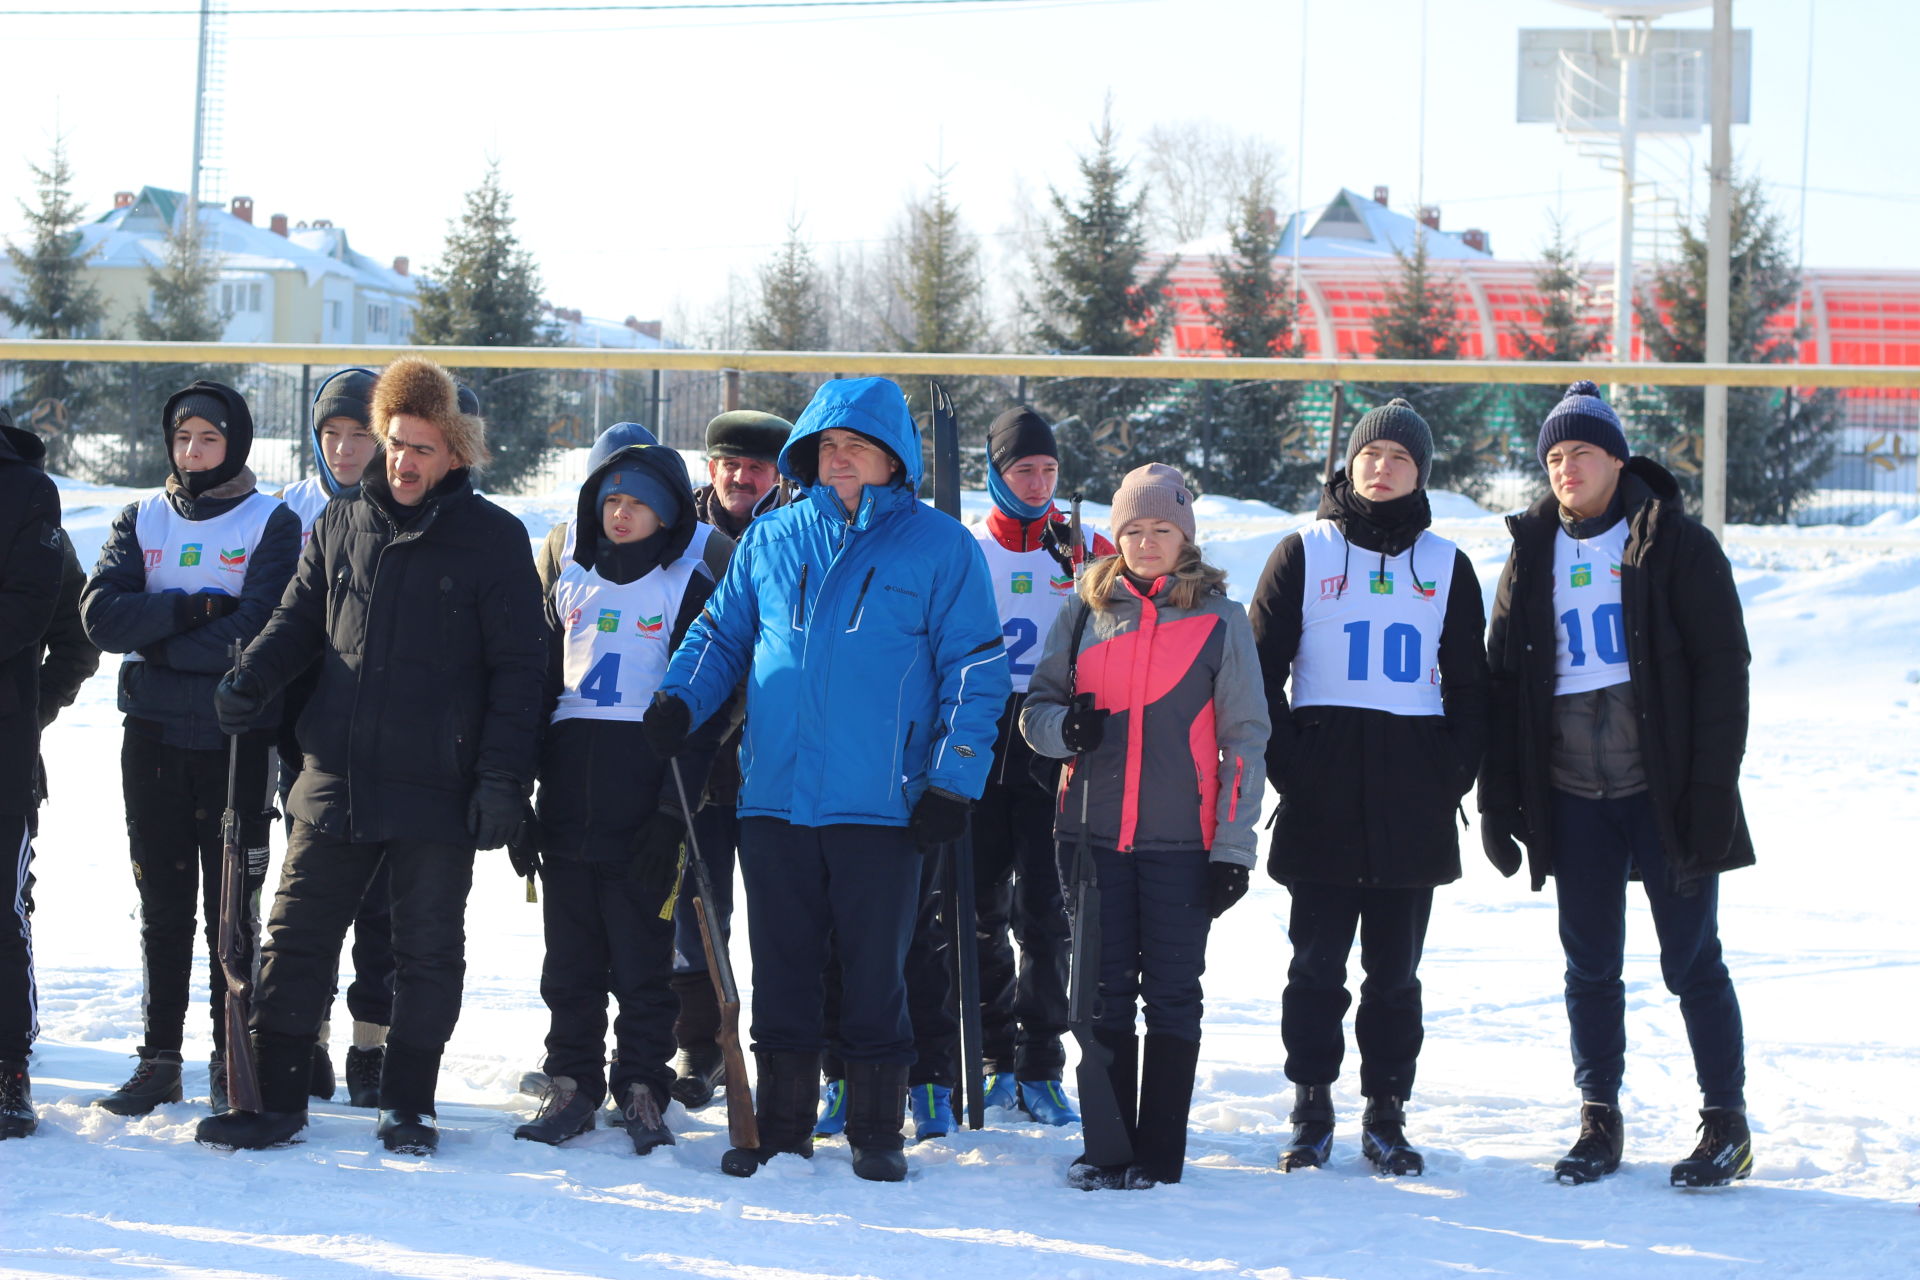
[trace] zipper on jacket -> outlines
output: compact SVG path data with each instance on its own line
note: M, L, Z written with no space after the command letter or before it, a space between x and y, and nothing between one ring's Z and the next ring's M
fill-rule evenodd
M850 622L846 629L846 633L852 633L859 629L863 608L863 603L873 577L877 569L877 565L869 568L863 580L861 588L856 597Z
M799 579L798 590L791 620L792 630L805 631L805 597L810 565L803 563Z

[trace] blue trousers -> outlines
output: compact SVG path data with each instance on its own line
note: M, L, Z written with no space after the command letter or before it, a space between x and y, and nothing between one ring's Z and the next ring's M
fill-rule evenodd
M1211 921L1208 910L1208 855L1202 849L1124 853L1097 847L1092 850L1100 896L1100 976L1095 1023L1098 1031L1133 1036L1138 1009L1144 1008L1145 1031L1197 1042L1201 1037L1205 952ZM1058 870L1070 903L1074 898L1075 845L1063 842L1057 846Z
M1566 959L1565 995L1576 1083L1584 1100L1616 1105L1624 1071L1625 1046L1623 965L1626 891L1630 873L1637 871L1648 899L1659 943L1661 971L1667 987L1678 998L1705 1107L1736 1107L1744 1105L1743 1031L1740 1011L1717 934L1717 877L1707 877L1693 896L1679 896L1670 888L1666 858L1647 793L1619 799L1591 799L1556 790L1552 796L1553 867L1559 910L1559 928Z
M707 803L694 815L693 830L713 884L721 938L729 938L733 905L736 848L739 840L739 821L735 806ZM673 974L706 973L708 968L696 914L693 908L694 895L691 872L677 902L674 920L674 952L672 970Z
M829 1048L844 1061L913 1064L916 1054L903 970L920 902L921 854L906 828L858 824L806 827L773 818L753 817L741 820L739 857L746 891L753 978L751 1035L756 1052L818 1053ZM837 943L842 979L842 1002L835 1044L826 1043L822 984L831 941Z

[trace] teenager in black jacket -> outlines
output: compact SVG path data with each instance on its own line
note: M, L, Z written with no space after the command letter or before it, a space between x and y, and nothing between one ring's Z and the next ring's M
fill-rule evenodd
M546 626L526 531L518 519L474 493L469 469L486 463L485 422L460 408L457 387L444 369L420 357L401 357L383 371L373 393L373 425L385 448L384 467L365 476L358 496L331 502L320 517L278 610L218 693L221 723L243 721L316 660L321 676L296 730L305 762L287 803L295 823L269 922L253 1018L263 1112L231 1111L202 1123L197 1138L208 1145L253 1148L287 1143L304 1125L312 1049L332 999L339 949L377 865L388 863L396 971L392 1026L382 1066L378 1133L388 1150L425 1154L437 1146L433 1097L441 1052L458 1019L465 965L464 915L477 849L501 848L519 827L534 772L546 654Z
M1424 1160L1405 1140L1403 1118L1423 1040L1421 989L1417 973L1436 887L1460 878L1456 805L1471 786L1484 744L1487 676L1480 589L1470 561L1454 544L1433 534L1425 486L1432 455L1431 430L1406 401L1397 399L1363 416L1349 439L1347 466L1326 484L1317 522L1279 543L1255 591L1250 614L1259 649L1273 730L1267 757L1268 776L1282 799L1268 872L1291 890L1291 960L1281 1014L1287 1076L1296 1084L1295 1131L1280 1160L1285 1171L1321 1165L1329 1155L1335 1122L1330 1090L1343 1058L1347 960L1358 930L1365 973L1355 1027L1364 1097L1362 1152L1385 1173L1421 1174Z
M1717 934L1717 875L1755 861L1736 786L1747 735L1749 654L1739 598L1727 558L1709 531L1685 514L1676 481L1652 460L1630 457L1618 419L1590 381L1574 383L1543 424L1537 448L1554 493L1507 522L1515 543L1498 589L1491 622L1492 732L1479 797L1483 843L1491 860L1507 876L1519 871L1524 843L1535 891L1555 878L1575 1074L1583 1101L1581 1136L1555 1173L1565 1183L1587 1182L1617 1169L1622 1150L1621 1086L1625 1052L1623 962L1626 882L1637 875L1648 897L1660 943L1663 978L1680 1002L1704 1103L1699 1147L1671 1174L1675 1185L1715 1185L1747 1176L1753 1159L1744 1111L1743 1024Z
M299 555L299 521L279 500L260 492L247 462L253 430L248 404L233 388L202 380L169 398L160 424L173 466L165 489L127 507L116 520L81 601L88 638L103 650L126 655L119 674L119 707L126 715L121 764L133 871L140 896L140 932L146 986L139 1062L127 1083L95 1104L120 1115L137 1115L181 1098L181 1051L193 955L197 903L210 959L216 946L220 903L221 819L228 793L228 736L216 718L213 691L230 664L230 646L251 640L267 621ZM237 796L250 890L264 882L272 815L270 769L278 704L266 703L232 728L239 735ZM215 1110L224 1095L225 977L219 962L209 962L214 1058L209 1070Z

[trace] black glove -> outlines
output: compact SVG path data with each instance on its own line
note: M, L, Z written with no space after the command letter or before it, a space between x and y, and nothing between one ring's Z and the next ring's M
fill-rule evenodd
M239 667L222 677L214 692L214 707L219 725L223 733L232 736L244 734L253 728L268 700L268 695L260 678L244 667Z
M1068 749L1077 755L1096 750L1103 742L1105 721L1111 713L1094 705L1094 695L1090 693L1077 696L1061 724L1061 736Z
M468 826L478 850L489 850L508 845L519 835L525 812L526 802L523 789L517 780L506 774L483 770L473 789L468 807Z
M521 878L532 878L541 869L541 828L532 805L529 803L524 807L520 829L506 847L509 862L516 875Z
M1070 576L1075 574L1075 549L1071 532L1057 522L1048 519L1040 535L1039 544L1060 566L1064 573Z
M1511 877L1519 871L1524 861L1524 853L1519 843L1525 827L1520 811L1488 811L1480 814L1479 827L1483 848L1490 862L1506 877Z
M204 592L195 594L176 596L174 603L176 631L186 631L226 617L236 610L240 603L239 598L213 592Z
M1249 869L1242 865L1212 860L1208 865L1209 879L1209 897L1208 906L1210 917L1217 920L1249 892Z
M684 746L691 727L691 713L686 703L674 695L657 692L641 722L642 734L658 759L668 760L678 755Z
M645 892L663 894L671 889L679 870L681 851L686 832L685 822L678 813L661 810L635 834L628 874L631 880Z
M937 787L929 787L915 805L910 821L910 830L916 843L924 852L958 840L966 832L968 815L972 802L965 797Z

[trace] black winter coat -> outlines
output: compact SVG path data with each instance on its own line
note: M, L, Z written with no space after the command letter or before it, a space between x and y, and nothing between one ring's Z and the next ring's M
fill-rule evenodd
M250 642L264 627L291 575L300 551L300 521L284 504L272 513L249 559L236 609L225 617L182 630L174 594L147 591L147 572L136 526L140 503L133 503L117 516L81 600L82 618L90 641L108 653L139 653L144 661L121 664L117 705L126 715L129 730L187 750L224 750L226 742L213 710L213 691L230 666L230 644ZM233 480L198 495L190 494L170 475L166 488L167 501L188 520L211 520L247 500L257 489L252 471L243 468ZM252 727L263 728L278 722L277 700Z
M288 802L291 815L338 839L369 843L393 840L470 844L466 809L478 774L491 771L530 787L534 774L546 653L546 626L527 533L518 519L475 493L465 470L455 470L415 509L394 504L383 473L370 473L357 497L332 501L320 517L277 611L241 661L270 690L279 691L317 659L319 680L295 731L305 758Z
M39 467L45 448L36 435L0 422L0 815L26 815L35 808L35 780L40 734L40 673L45 635L61 586L62 558L59 497L54 484Z
M1633 693L1641 716L1640 739L1649 790L1675 890L1686 893L1704 876L1754 863L1754 851L1736 790L1748 728L1749 653L1740 601L1728 560L1712 534L1685 513L1678 486L1670 474L1648 458L1629 460L1619 481L1623 512L1630 525L1621 574L1623 618ZM1507 518L1514 549L1500 581L1491 621L1492 729L1478 797L1483 821L1507 824L1527 844L1533 889L1539 890L1553 870L1548 763L1552 738L1556 640L1551 581L1559 507L1551 494L1524 513Z
M62 709L72 704L82 684L98 670L101 653L86 636L78 607L87 578L69 538L61 531L62 578L58 600L43 639L44 655L39 674L39 724L43 735ZM50 793L43 759L35 765L35 804L44 804Z
M1287 687L1303 629L1305 555L1301 536L1293 533L1276 546L1254 592L1250 611L1272 724L1267 757L1268 778L1281 797L1268 873L1277 881L1376 887L1431 887L1460 878L1458 802L1471 789L1483 749L1487 714L1487 665L1481 592L1470 559L1456 551L1438 655L1444 715L1406 716L1376 709L1323 705L1292 710ZM1339 524L1358 566L1368 556L1404 552L1432 521L1424 493L1377 505L1353 495L1342 471L1326 487L1318 515Z

